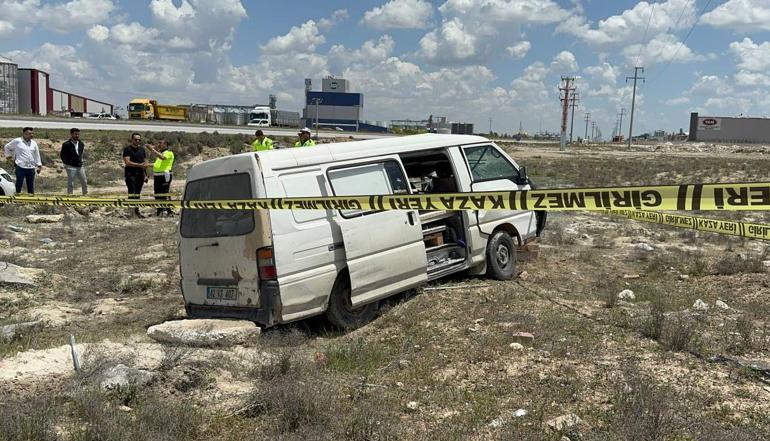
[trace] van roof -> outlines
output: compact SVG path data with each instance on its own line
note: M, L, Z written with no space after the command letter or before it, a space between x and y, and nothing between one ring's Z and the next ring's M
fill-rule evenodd
M307 148L291 148L257 152L260 164L264 173L273 170L312 165L338 161L359 159L368 157L446 147L491 142L482 136L464 135L434 134L422 134L398 137L392 137L368 140L322 144ZM253 153L245 153L241 155L249 155Z

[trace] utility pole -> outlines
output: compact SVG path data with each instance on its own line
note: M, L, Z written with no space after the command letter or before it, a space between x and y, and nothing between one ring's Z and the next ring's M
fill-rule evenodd
M595 139L596 122L592 120L591 125L591 140L594 141Z
M591 112L587 113L586 112L584 120L586 124L584 139L588 139L588 126L591 119Z
M319 105L322 101L322 99L320 98L313 98L312 101L315 105L316 111L315 125L316 133L316 139L318 139L319 123Z
M579 93L575 92L572 96L570 101L572 110L571 113L570 132L569 139L569 143L572 144L573 140L573 133L574 123L575 109L579 100Z
M621 108L620 110L619 117L619 122L618 127L617 134L619 137L622 133L622 123L623 117L626 113L626 109L625 108Z
M634 116L635 108L635 99L637 84L637 80L645 81L645 77L639 77L639 72L644 73L644 67L635 67L634 77L626 77L626 84L629 80L633 79L633 87L632 104L630 118L630 122L628 143L628 147L631 148L633 125Z
M492 131L492 120L493 119L489 118L489 132L488 132L491 137Z
M575 79L574 77L567 77L561 76L562 84L560 88L559 86L560 96L563 104L562 115L561 131L560 144L560 151L565 151L567 123L567 121L569 110L570 93L575 90L573 83ZM565 92L563 96L561 96L561 92Z

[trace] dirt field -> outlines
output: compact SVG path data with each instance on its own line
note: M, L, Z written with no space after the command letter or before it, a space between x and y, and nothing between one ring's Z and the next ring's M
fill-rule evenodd
M770 438L770 244L586 214L551 214L538 260L519 263L517 281L504 282L459 276L403 295L384 305L380 317L368 326L346 334L331 331L320 319L269 329L247 346L221 349L195 349L158 344L145 335L148 326L184 316L176 248L176 218L129 219L121 210L0 207L0 260L34 270L34 286L7 283L0 286L0 326L37 320L41 321L0 344L0 440L57 439L66 440L418 439L539 440L754 440ZM770 148L759 146L715 146L698 144L637 146L631 151L603 146L586 146L560 154L557 147L516 145L505 147L541 187L766 180L770 164ZM123 192L117 161L119 141L105 137L93 166L97 192ZM147 384L101 390L103 373L120 363L151 376ZM230 153L230 146L204 148L183 158L180 169L208 157ZM46 191L63 191L63 173L52 166L40 177ZM81 372L73 372L67 338L75 334L83 359ZM64 214L62 222L36 225L25 221L27 214ZM729 217L770 223L767 213L739 213ZM53 142L40 143L54 157ZM703 311L693 306L699 300L708 306Z

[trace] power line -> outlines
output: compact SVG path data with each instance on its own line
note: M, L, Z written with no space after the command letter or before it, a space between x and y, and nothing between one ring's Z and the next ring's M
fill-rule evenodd
M701 18L705 13L706 10L709 6L712 0L708 0L693 24L686 35L684 39L680 42L675 51L673 55L660 71L657 72L656 78L660 76L672 63L679 51L686 42L692 33L695 27L698 23Z
M640 49L635 63L635 67L639 65L639 62L644 46L646 43L647 34L649 29L650 25L654 12L654 10L656 3L652 3L647 25L640 45Z

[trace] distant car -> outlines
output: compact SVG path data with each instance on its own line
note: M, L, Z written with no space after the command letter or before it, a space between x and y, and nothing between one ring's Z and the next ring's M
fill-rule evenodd
M92 119L109 119L113 120L117 119L116 117L111 114L102 112L104 113L99 113L89 114L85 117L87 118Z
M11 177L4 169L0 168L0 195L5 196L15 196L15 184Z

